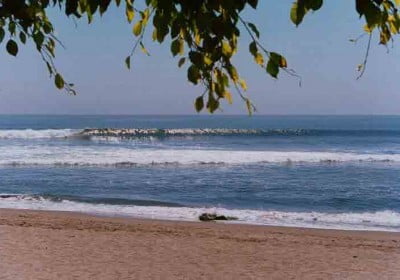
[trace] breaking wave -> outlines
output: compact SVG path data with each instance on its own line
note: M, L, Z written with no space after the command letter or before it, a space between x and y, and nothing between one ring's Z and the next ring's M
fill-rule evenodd
M60 138L64 138L73 136L80 132L80 130L70 129L41 129L37 130L31 129L23 129L21 130L0 130L0 139L37 139Z
M144 166L171 165L182 166L216 164L227 165L258 164L289 163L320 163L371 162L384 162L395 163L400 162L400 154L364 154L341 152L287 151L248 151L226 150L186 149L132 149L121 147L104 147L100 148L91 146L9 146L5 147L0 147L0 166L27 166L31 165L56 166Z
M263 210L237 209L230 209L214 207L209 208L205 207L195 207L159 206L152 204L146 205L124 204L100 203L93 203L81 201L77 201L54 197L49 197L37 195L16 195L4 194L0 196L0 208L25 209L37 210L66 211L78 212L109 216L123 216L137 218L142 218L191 221L197 221L199 216L205 212L215 213L222 215L237 217L239 223L265 225L301 227L358 230L400 231L400 213L388 210L373 212L357 212L337 213L315 212L290 212Z

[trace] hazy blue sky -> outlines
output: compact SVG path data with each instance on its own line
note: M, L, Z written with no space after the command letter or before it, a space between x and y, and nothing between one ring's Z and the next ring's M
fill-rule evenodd
M66 44L66 50L58 48L56 63L67 79L75 83L79 96L69 96L55 89L42 62L32 46L20 49L17 59L6 55L4 44L0 45L2 50L0 54L0 113L49 113L74 114L194 114L193 100L203 89L187 84L185 70L176 67L177 60L169 54L169 43L162 46L147 40L147 45L153 56L147 57L139 51L134 58L132 71L128 71L124 65L124 60L134 41L130 25L126 23L123 9L112 8L103 18L96 18L95 24L88 26L85 19L78 22L77 28L72 20L67 20L56 12L52 12L59 38ZM299 87L296 79L282 75L279 80L272 80L264 71L254 64L248 52L248 39L245 35L241 40L241 49L236 60L239 69L249 86L249 94L257 106L259 113L268 114L400 114L399 69L400 47L396 45L388 51L374 41L366 74L361 80L356 81L356 66L362 61L366 45L366 39L355 45L347 40L361 34L363 21L359 20L354 8L354 1L344 0L327 1L319 12L307 15L305 21L299 28L295 28L288 18L292 0L261 0L257 11L248 10L244 17L257 23L262 33L262 41L268 49L277 51L285 55L289 63L303 78L303 87ZM223 105L225 114L246 113L244 106L237 97L233 106Z

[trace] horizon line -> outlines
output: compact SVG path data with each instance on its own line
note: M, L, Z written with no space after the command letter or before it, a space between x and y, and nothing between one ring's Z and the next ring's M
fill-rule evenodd
M123 113L121 114L114 113L108 114L101 114L79 113L70 113L66 114L60 113L62 114L56 113L0 113L0 116L169 116L196 117L194 116L203 117L218 117L229 116L236 117L234 116L241 117L247 117L252 118L250 117L265 116L294 116L292 117L301 116L350 116L363 116L367 117L372 116L385 116L389 117L391 116L395 117L400 116L400 114L380 114L382 113L374 114L290 114L292 113L284 114L255 114L251 115L245 114L158 114L154 113L134 114Z

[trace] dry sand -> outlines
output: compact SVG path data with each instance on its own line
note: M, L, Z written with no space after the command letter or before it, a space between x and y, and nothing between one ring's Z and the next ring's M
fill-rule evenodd
M400 233L395 233L323 230L205 223L174 222L100 217L70 213L15 210L0 209L0 279L176 279L381 279L400 279Z

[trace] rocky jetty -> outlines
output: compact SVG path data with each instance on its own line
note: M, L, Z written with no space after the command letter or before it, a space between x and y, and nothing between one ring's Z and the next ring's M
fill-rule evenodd
M130 128L114 129L116 128L89 128L91 129L86 129L73 136L86 137L107 137L130 138L153 137L157 138L170 137L184 137L207 136L249 136L247 135L256 136L268 136L291 135L305 135L311 131L300 129L270 129L266 130L260 129L241 129L219 128L188 128L166 129L152 129Z
M79 133L80 136L84 136L91 137L89 136L108 137L132 138L137 137L157 137L180 136L210 135L238 135L261 134L263 131L252 129L119 129L104 128L100 129L85 129Z

